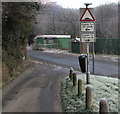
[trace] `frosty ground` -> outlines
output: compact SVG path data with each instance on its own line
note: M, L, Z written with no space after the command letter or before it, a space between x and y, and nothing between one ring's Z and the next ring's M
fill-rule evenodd
M86 84L86 76L85 74L77 75L78 79L81 79L83 84L83 94L79 97L78 98L77 91L77 87L78 86L74 87L72 82L69 78L69 77L64 78L61 85L61 95L63 106L65 112L87 112L87 110L85 108L85 89L88 85L92 87L93 97L93 105L91 110L89 111L92 112L98 112L99 110L99 102L101 98L103 98L107 99L108 102L109 112L118 112L118 94L120 94L120 92L118 86L118 79L116 78L106 77L94 75L90 75L90 80L91 84ZM67 86L65 85L68 84Z

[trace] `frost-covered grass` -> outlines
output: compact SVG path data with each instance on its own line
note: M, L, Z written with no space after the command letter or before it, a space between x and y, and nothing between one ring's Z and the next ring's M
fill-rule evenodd
M79 98L77 94L78 93L77 90L78 86L74 87L72 81L70 81L69 77L67 77L62 81L61 88L61 97L63 105L64 111L67 112L90 112L85 109L85 90L86 86L90 85L92 87L93 99L93 105L91 110L89 111L92 112L99 112L99 102L101 98L106 98L108 102L109 112L118 112L118 92L120 95L120 92L118 88L118 79L116 78L107 77L92 75L90 75L90 80L91 84L86 84L86 75L84 74L77 76L77 79L81 79L83 84L83 93Z

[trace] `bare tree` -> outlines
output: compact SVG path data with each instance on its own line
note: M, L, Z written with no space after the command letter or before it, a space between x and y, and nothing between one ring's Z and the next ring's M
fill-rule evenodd
M118 8L117 4L115 4L111 3L113 4L108 4L102 5L96 8L96 21L97 33L97 37L100 38L118 38Z
M79 10L77 9L65 9L63 15L64 21L66 24L67 25L63 27L68 31L68 33L72 35L72 37L75 37L79 35Z
M50 4L47 4L44 10L40 11L39 14L36 19L37 23L38 23L35 31L36 31L36 34L69 34L73 37L79 36L79 9L69 9L63 8L60 6L54 3ZM107 4L99 6L95 8L96 20L97 38L118 38L118 5L113 3L111 4Z
M70 34L74 36L78 36L79 29L78 31L79 23L79 17L78 10L74 9L65 9L58 5L54 4L50 5L52 6L47 7L48 9L38 15L37 20L38 23L37 28L38 28L37 31L37 35L38 33L41 34Z

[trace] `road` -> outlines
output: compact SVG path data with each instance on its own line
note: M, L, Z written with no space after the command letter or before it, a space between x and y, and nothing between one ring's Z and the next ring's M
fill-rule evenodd
M60 83L62 79L66 76L68 76L69 70L70 69L66 69L59 66L47 64L39 61L33 60L30 66L18 77L6 86L3 89L3 98L2 100L3 112L62 112L62 109L60 97Z
M81 74L78 61L78 56L80 55L76 55L65 53L59 53L58 51L50 53L51 52L45 52L28 50L28 54L31 58L32 62L26 70L19 76L10 83L9 83L3 88L2 95L2 102L3 112L63 112L61 103L60 94L60 83L63 78L69 75L69 70L72 66L77 74ZM102 60L98 57L96 57L95 64L95 72L101 74L101 75L105 74L111 76L117 76L117 64L113 62L107 62L110 60L106 58L106 62Z
M29 50L28 53L29 56L36 59L41 60L45 62L47 62L59 65L63 67L67 67L68 68L73 67L75 70L80 71L79 63L78 61L78 57L79 55L68 54L64 53L52 52L51 53L49 52L35 51ZM97 74L109 76L116 77L118 76L118 62L112 59L103 57L100 58L99 56L96 56L95 61L95 69L94 73ZM92 74L92 62L90 59L89 70Z

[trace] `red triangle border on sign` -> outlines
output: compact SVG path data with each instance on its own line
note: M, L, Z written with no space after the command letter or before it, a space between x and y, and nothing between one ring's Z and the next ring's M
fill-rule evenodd
M80 21L95 21L95 19L89 9L90 8L86 8L80 19ZM93 19L91 20L84 20L82 19L87 10L88 10L89 13Z

